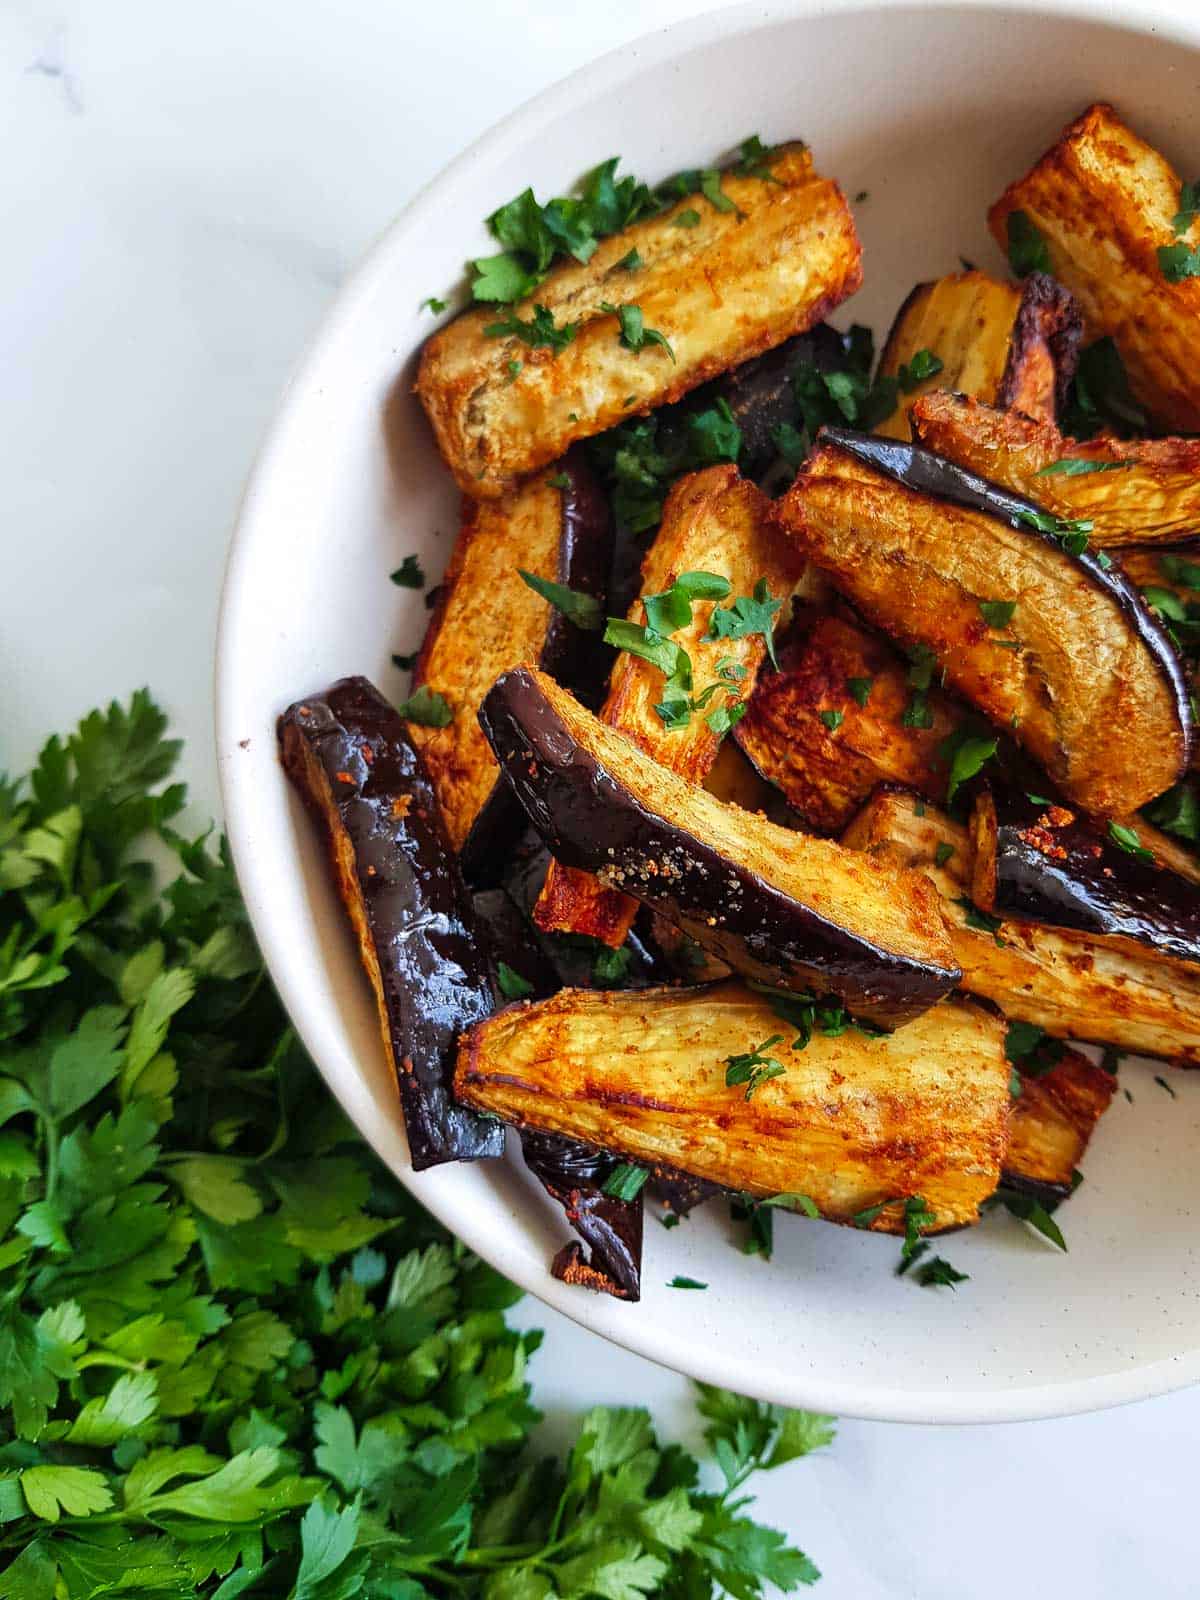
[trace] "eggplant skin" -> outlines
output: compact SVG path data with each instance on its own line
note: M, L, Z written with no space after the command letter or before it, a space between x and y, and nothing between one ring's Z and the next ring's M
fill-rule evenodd
M1014 1100L1009 1127L1009 1140L1001 1182L1004 1187L1028 1194L1050 1207L1071 1195L1075 1171L1079 1168L1099 1119L1108 1108L1118 1084L1115 1076L1077 1051L1068 1049L1048 1071L1036 1073L1020 1070L1021 1094Z
M509 1121L579 1138L643 1165L666 1164L705 1181L758 1196L796 1193L809 1197L827 1220L845 1222L878 1203L920 1195L935 1215L938 1230L976 1222L979 1205L996 1187L1007 1142L1009 1069L1001 1020L967 1001L948 1001L893 1035L870 1037L852 1027L834 1038L818 1032L802 1052L789 1049L792 1033L761 994L735 982L715 986L630 992L563 991L546 1002L517 1004L469 1030L460 1044L455 1083L462 1098ZM782 1032L786 1036L769 1051L786 1070L757 1088L751 1097L725 1082L727 1060ZM888 1206L871 1224L878 1232L904 1232L902 1206Z
M351 921L361 957L375 991L382 1035L397 1078L413 1168L419 1171L444 1162L502 1155L504 1128L455 1101L451 1084L455 1039L462 1030L493 1010L486 955L476 935L473 911L445 832L434 790L401 719L381 694L364 678L346 678L320 694L295 703L278 720L283 767L325 835L336 886Z
M898 410L877 429L880 434L905 440L910 437L910 411L916 399L938 386L1053 421L1076 368L1083 321L1070 293L1045 274L1032 273L1019 285L999 281L975 269L918 285L905 300L893 324L881 358L879 376L894 376L921 351L927 350L940 359L941 369L902 398Z
M904 726L903 717L912 696L906 665L886 641L841 615L818 616L809 631L789 638L780 651L781 671L760 676L748 710L734 730L734 739L762 776L778 786L789 804L810 827L829 833L841 829L881 782L900 782L936 800L945 797L949 767L938 748L966 722L967 710L933 685L925 696L930 726ZM849 686L852 680L870 680L866 705L859 704ZM833 729L821 718L831 712L842 720Z
M1063 435L1056 426L938 389L916 400L911 415L916 437L927 448L1001 486L1030 499L1060 518L1092 521L1091 546L1118 551L1130 546L1171 546L1195 538L1200 526L1200 439L1171 438L1127 441L1104 437L1079 442ZM1065 458L1121 468L1078 475L1044 471Z
M935 894L921 875L896 872L833 843L784 829L719 801L647 758L632 741L604 725L531 666L505 673L489 693L479 714L485 731L521 805L553 854L568 865L599 873L603 882L626 890L742 975L773 986L835 994L855 1016L884 1028L901 1026L948 994L961 975L951 957Z
M520 1136L525 1164L561 1208L583 1242L571 1242L556 1254L551 1270L554 1277L629 1301L639 1301L643 1236L643 1196L627 1202L604 1194L604 1185L618 1165L613 1155L559 1134L524 1128Z
M450 840L470 877L487 876L514 840L522 822L478 726L476 711L489 684L507 666L530 657L593 704L605 680L612 653L599 636L576 628L520 578L521 568L604 601L613 535L606 497L581 452L572 452L553 473L533 478L503 500L488 502L463 501L463 523L416 666L414 687L426 687L446 698L454 717L445 728L410 724L411 739L419 748L437 792Z
M1090 555L1070 556L1054 538L1018 520L1023 501L919 447L826 429L817 448L777 510L804 555L820 565L866 618L904 646L932 650L946 686L972 703L1031 754L1071 800L1100 815L1120 816L1134 811L1177 781L1188 765L1192 717L1178 656L1136 591L1116 568L1106 569ZM1010 624L994 629L985 621L980 604L995 600L1017 602Z
M861 251L849 205L836 184L817 175L804 145L782 145L771 160L772 181L726 173L721 186L734 209L720 213L698 194L601 242L587 264L568 263L552 270L530 299L515 307L488 307L463 314L426 341L415 386L445 460L465 493L482 499L500 495L517 479L559 458L571 443L606 430L622 420L678 399L708 379L813 327L862 284ZM548 309L558 328L570 323L578 330L564 349L532 348L515 336L489 337L484 330L511 313L529 324L535 303ZM621 344L617 317L601 308L606 304L637 303L646 325L667 337L675 360L659 345L632 350ZM631 272L620 263L636 249L643 265ZM692 228L678 225L679 216L692 210L701 218ZM522 363L514 379L511 362Z
M1145 947L1126 948L1121 942L1038 924L994 919L994 925L978 917L969 898L973 850L967 830L909 791L881 787L841 836L846 846L869 850L894 863L923 869L942 897L942 910L963 975L963 990L997 1004L1008 1018L1036 1024L1053 1036L1113 1046L1123 1051L1200 1066L1200 970L1162 957Z
M730 369L703 392L706 404L722 398L728 405L742 434L737 463L742 474L761 487L780 458L773 431L781 425L798 423L798 413L793 381L802 368L814 367L823 372L844 368L847 350L843 336L823 322L774 349Z
M1090 106L1026 175L1011 185L989 211L989 225L1002 249L1006 248L1009 214L1023 211L1047 243L1053 276L1073 292L1082 310L1088 341L1112 335L1124 361L1134 394L1163 430L1200 431L1200 280L1191 277L1174 284L1164 278L1156 254L1158 247L1200 243L1200 231L1194 226L1177 237L1172 222L1180 207L1180 178L1165 159L1121 121L1111 104Z
M801 569L792 547L770 517L770 501L730 464L687 475L675 484L665 504L661 526L642 563L642 595L661 593L683 572L712 572L729 580L732 596L748 595L764 579L774 599L785 599ZM703 781L717 759L722 739L709 728L705 714L693 714L685 728L668 728L654 707L662 699L663 675L659 669L629 652L620 652L613 666L608 691L600 715L605 722L633 739L646 754L695 784ZM583 934L617 947L624 941L637 913L636 899L599 885L594 876L553 864L534 914L542 931ZM752 690L766 651L762 634L713 640L706 637L716 601L695 601L691 623L670 636L691 657L694 698L717 687L714 706L726 699L746 699ZM734 690L728 693L717 669L732 661L744 671ZM640 596L630 608L628 621L645 623L645 607Z
M1177 962L1200 964L1200 886L1123 848L1083 814L1006 786L995 785L978 797L972 820L973 869L972 894L978 904L1007 918L1057 926L1104 937L1135 949L1145 946Z

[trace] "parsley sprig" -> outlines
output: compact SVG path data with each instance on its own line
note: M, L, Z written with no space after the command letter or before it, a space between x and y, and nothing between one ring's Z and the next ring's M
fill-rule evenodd
M597 1407L582 1418L572 1447L557 1460L527 1442L536 1418L525 1368L541 1336L508 1328L502 1313L518 1292L443 1231L366 1149L321 1087L265 976L225 850L176 832L185 792L168 781L179 750L152 701L142 693L48 742L28 784L1 786L0 1105L0 1591L9 1596L79 1600L119 1592L182 1600L345 1600L376 1594L411 1600L543 1600L727 1591L750 1600L818 1578L809 1558L747 1515L747 1478L830 1443L831 1419L770 1408L704 1387L699 1402L724 1486L702 1492L692 1455L659 1442L645 1410ZM138 854L146 835L175 862L175 877L160 896Z

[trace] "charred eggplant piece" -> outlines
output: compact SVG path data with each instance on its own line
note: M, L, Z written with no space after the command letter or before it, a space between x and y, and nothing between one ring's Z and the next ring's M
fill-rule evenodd
M994 785L978 797L972 819L972 897L981 908L1009 919L1049 925L1095 935L1134 950L1146 947L1177 962L1200 963L1200 887L1159 865L1134 828L1114 823L1106 830L1077 811L1006 786Z
M1070 292L1044 273L1032 273L1019 285L1001 282L975 269L916 286L901 308L892 327L880 363L880 377L896 377L925 350L941 362L937 372L908 389L897 412L877 429L879 433L906 441L910 436L909 414L915 399L935 387L950 389L1002 407L1015 407L1031 416L1054 421L1076 367L1083 321Z
M962 988L999 1006L1009 1019L1035 1024L1053 1036L1110 1045L1119 1050L1200 1065L1200 971L1140 947L1134 952L1108 939L1037 924L1003 920L977 909L970 898L971 846L967 830L910 792L880 789L842 836L846 846L870 850L895 864L924 869L942 897L942 909L963 974Z
M945 797L949 769L939 747L966 724L968 711L935 685L918 692L909 682L909 668L887 642L846 618L833 614L819 617L808 632L790 636L780 648L780 671L761 677L734 738L761 775L779 787L791 807L813 828L830 833L843 827L881 782L899 782L937 800Z
M1091 521L1090 545L1110 551L1137 545L1175 545L1200 535L1200 440L1179 438L1123 440L1103 436L1083 442L1065 437L1052 423L997 409L939 389L920 398L912 409L914 433L924 446L992 482L1029 499L1059 519Z
M1088 338L1113 337L1123 358L1133 392L1164 430L1200 431L1200 278L1167 276L1158 250L1187 251L1197 244L1194 226L1177 236L1173 220L1180 211L1181 182L1167 161L1121 122L1111 105L1095 104L1083 113L1025 176L1010 186L988 213L992 231L1003 250L1014 226L1034 229L1045 243L1051 273L1075 295L1083 312Z
M397 713L366 679L347 677L320 695L293 704L278 721L283 768L324 832L336 884L353 927L363 964L374 987L384 1042L395 1072L415 1171L445 1162L501 1155L504 1144L504 1128L454 1100L452 1085L454 1042L461 1030L492 1011L492 995L486 956L477 937L472 908L442 822L434 789Z
M794 386L797 375L808 367L827 372L843 367L847 358L843 336L822 322L810 330L791 339L775 349L736 366L712 384L707 398L725 400L741 432L741 447L738 458L739 470L747 477L762 487L778 461L779 452L775 437L778 427L799 422Z
M457 1092L472 1104L519 1123L583 1139L645 1166L662 1162L714 1184L759 1196L797 1194L810 1198L827 1220L848 1222L872 1206L919 1194L936 1216L938 1230L975 1222L979 1205L996 1187L1007 1138L1009 1067L1004 1055L1002 1021L968 1002L948 1001L893 1035L871 1037L851 1027L836 1037L817 1032L803 1051L789 1048L795 1029L773 1009L770 999L736 982L699 989L648 990L637 993L564 992L541 1004L510 1008L463 1036L456 1074ZM725 1082L729 1061L754 1050L767 1040L782 1072L746 1092ZM870 1224L878 1231L903 1232L903 1205L887 1205Z
M732 596L750 595L761 581L778 601L788 594L800 568L790 545L769 518L769 501L732 466L716 466L678 480L667 501L660 529L643 563L643 596L661 594L683 573L711 573L729 580ZM709 714L723 704L732 708L750 694L766 650L762 633L736 638L708 638L710 621L719 601L695 600L690 623L669 635L692 661L692 699L707 700L707 709L693 712L682 727L666 720L659 707L664 697L664 676L659 667L626 650L617 656L601 715L606 724L626 734L649 756L692 782L702 782L716 760L722 737L710 727ZM599 884L593 876L558 864L551 867L534 916L543 932L583 934L616 947L625 941L638 910L635 899ZM643 625L647 617L641 598L632 606L628 621Z
M806 146L790 143L771 153L770 178L725 173L720 183L731 206L721 211L697 193L601 242L586 264L568 263L552 270L529 299L503 313L495 307L466 312L432 337L424 347L416 386L445 460L466 494L484 499L501 495L519 478L559 458L572 442L601 432L632 415L675 401L707 380L815 325L861 284L861 252L849 206L837 185L816 175ZM624 340L614 304L637 302L647 328L662 334L670 348ZM528 329L547 316L560 337L533 343ZM633 250L641 260L634 276L623 265ZM678 225L685 212L697 215L693 227Z
M416 667L414 684L444 696L454 716L445 728L412 724L409 731L436 789L449 836L469 878L493 874L523 822L479 728L476 714L485 691L501 670L523 659L537 659L542 667L592 705L600 696L612 655L598 632L577 628L522 580L519 568L592 597L602 615L612 548L612 530L606 497L581 452L572 452L552 474L535 477L502 501L464 501L462 527Z
M919 874L905 876L832 843L785 829L718 801L647 757L631 740L600 722L534 668L522 667L505 674L491 690L479 715L488 738L525 811L555 857L630 892L741 974L772 986L834 994L858 1017L884 1027L898 1027L945 996L958 980L933 891Z
M1176 782L1188 763L1192 720L1186 685L1176 652L1138 593L1118 569L1085 552L1075 556L1045 526L1040 508L917 446L827 428L815 453L777 509L805 555L822 566L865 616L907 648L931 652L945 684L971 702L1030 753L1074 802L1101 816L1129 814Z
M1099 1119L1108 1108L1116 1088L1116 1077L1077 1051L1066 1049L1047 1071L1020 1071L1021 1094L1014 1100L1009 1128L1009 1144L1003 1167L1001 1187L1027 1194L1051 1210L1074 1191L1075 1177Z
M520 1132L524 1163L563 1210L568 1221L584 1242L567 1244L555 1257L551 1269L554 1278L632 1301L639 1301L643 1226L643 1203L641 1191L632 1201L609 1196L604 1189L620 1164L615 1156L562 1134L524 1126Z

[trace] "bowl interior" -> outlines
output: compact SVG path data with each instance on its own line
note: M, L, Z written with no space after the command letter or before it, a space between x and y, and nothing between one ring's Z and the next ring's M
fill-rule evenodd
M427 616L421 595L389 584L388 573L415 551L432 583L445 565L457 525L456 498L410 391L415 351L434 323L419 302L454 285L464 259L490 249L480 218L529 183L542 195L561 191L598 160L620 151L625 167L651 180L726 152L753 130L770 142L801 135L857 204L867 284L838 320L873 323L879 336L914 282L958 269L961 257L998 272L1004 266L984 226L986 206L1089 101L1108 97L1188 175L1196 168L1188 139L1200 53L1177 40L1091 20L982 7L885 7L882 11L804 8L764 23L759 12L704 18L600 61L509 119L441 176L397 222L344 293L290 390L254 476L230 560L218 654L218 740L228 824L251 914L275 980L315 1060L365 1136L433 1211L500 1270L581 1322L670 1366L773 1400L857 1415L920 1420L990 1420L1066 1412L1143 1396L1200 1377L1200 1264L1195 1229L1200 1081L1174 1073L1175 1100L1154 1082L1156 1067L1132 1065L1087 1157L1087 1182L1061 1216L1071 1251L1064 1256L1004 1217L943 1246L970 1281L951 1294L894 1278L895 1241L782 1220L772 1263L740 1254L720 1206L669 1233L647 1226L643 1303L631 1307L553 1282L547 1262L564 1235L560 1218L513 1162L457 1167L413 1177L368 990L311 832L276 763L273 721L285 704L343 674L362 671L397 698L408 690L390 655L416 648ZM682 1294L665 1286L675 1272L709 1283L707 1293Z

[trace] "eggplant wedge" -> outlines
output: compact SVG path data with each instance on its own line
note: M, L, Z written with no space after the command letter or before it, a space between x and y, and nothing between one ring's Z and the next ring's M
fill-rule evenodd
M278 721L283 767L324 833L337 888L351 922L363 964L375 990L382 1036L396 1076L414 1170L423 1170L447 1161L499 1156L504 1148L504 1128L455 1100L452 1087L455 1039L464 1028L492 1012L492 990L485 949L477 935L473 909L444 829L434 789L402 719L367 679L347 677L320 695L293 704Z
M914 401L936 385L1003 407L1014 407L1034 417L1054 422L1076 368L1082 332L1082 318L1070 292L1044 273L1032 273L1019 286L996 280L975 269L916 286L904 303L893 324L881 358L879 377L897 377L925 350L941 361L937 373L908 388L896 413L876 429L880 434L906 440L910 437L909 413Z
M1025 176L1010 186L989 211L989 225L1003 250L1013 227L1031 225L1044 240L1053 276L1070 289L1080 304L1089 341L1111 335L1123 359L1133 393L1164 431L1200 431L1200 278L1175 276L1159 251L1188 252L1200 244L1200 229L1193 223L1179 236L1173 222L1181 210L1181 181L1166 159L1124 124L1110 105L1096 104L1087 109ZM1013 215L1023 215L1024 224L1011 223Z
M606 993L565 991L541 1004L510 1007L463 1036L456 1071L456 1090L466 1101L515 1123L580 1138L644 1166L663 1163L718 1185L757 1196L798 1195L811 1200L828 1221L848 1222L874 1206L919 1194L936 1217L936 1230L974 1223L981 1203L996 1187L1007 1141L1009 1069L1001 1020L967 1001L948 1001L893 1035L871 1037L853 1028L834 1036L816 1032L805 1050L789 1048L795 1029L774 1010L770 999L736 982L703 988ZM731 1059L765 1050L783 1071L752 1090L725 1082ZM870 1224L877 1232L904 1232L903 1206L888 1204Z
M1122 1051L1200 1065L1200 976L1195 967L1170 960L1142 946L1133 952L1110 939L1037 924L1010 921L978 911L970 898L972 853L968 830L910 792L880 789L842 836L846 846L870 850L895 864L924 870L938 891L966 991L996 1004L1009 1019L1035 1024L1053 1036L1108 1045Z
M801 568L793 550L770 516L770 501L730 465L715 466L678 480L666 501L661 527L642 564L642 596L662 594L681 573L710 573L728 580L732 597L749 596L763 581L776 601L786 598ZM605 723L627 735L648 755L692 783L702 782L715 763L723 736L710 727L709 715L721 706L732 709L749 697L766 650L763 634L709 638L710 623L719 601L698 599L691 606L691 621L668 636L691 660L693 700L706 701L707 709L693 712L682 727L663 718L664 678L661 668L628 651L620 652L613 667L608 694L600 714ZM637 902L628 895L601 886L592 875L553 864L534 915L543 932L584 934L614 946L622 944L637 914ZM628 621L644 625L647 613L641 597L631 607Z
M968 712L934 685L918 694L908 682L908 667L886 641L844 617L832 614L818 617L808 633L788 639L780 650L780 671L762 676L733 737L761 775L780 788L789 805L814 829L833 833L843 827L881 782L901 783L934 799L945 798L949 766L938 748L966 723Z
M1186 684L1177 654L1140 595L1116 567L1087 552L1072 555L1046 526L1041 508L920 447L827 428L804 470L776 508L805 556L820 565L862 614L905 647L932 654L945 684L973 704L1038 760L1065 795L1093 813L1118 817L1134 811L1177 781L1189 762L1192 720Z
M496 681L479 715L497 758L531 821L557 860L598 874L605 886L626 890L742 975L771 986L836 995L856 1017L883 1027L899 1027L945 996L961 975L950 954L935 892L920 874L904 874L831 842L794 832L722 803L647 757L632 740L604 724L533 667L519 667Z
M1158 864L1134 827L1111 823L1107 830L1073 809L1008 786L993 785L978 796L972 818L972 897L981 908L1009 919L1049 925L1104 937L1110 942L1137 951L1145 947L1178 963L1200 964L1200 886Z
M847 359L845 337L823 322L774 349L732 368L703 392L707 404L724 399L742 435L737 464L742 474L764 488L780 458L775 431L782 425L799 425L800 417L795 395L795 381L807 368L830 372L844 367Z
M445 727L410 724L410 733L436 789L448 833L469 878L500 860L523 822L479 728L476 713L488 686L501 671L521 660L532 659L591 704L599 697L612 656L599 634L576 627L522 579L519 568L596 599L598 619L603 610L613 538L607 499L580 450L559 463L555 474L535 477L501 501L464 501L463 524L416 667L414 684L444 696L454 716Z
M695 193L600 243L586 264L571 262L551 270L530 299L514 307L491 307L464 313L425 343L415 388L432 424L441 453L465 493L481 499L501 495L519 478L559 458L573 441L597 434L630 416L678 399L708 379L813 327L861 285L861 251L850 209L838 185L817 175L806 146L789 143L772 152L769 176L721 175L726 210ZM637 304L643 328L660 334L665 343L634 341L624 332L619 310Z
M1009 1143L1003 1166L1002 1187L1029 1195L1051 1209L1072 1193L1078 1169L1100 1117L1107 1110L1117 1086L1116 1076L1075 1050L1067 1049L1046 1072L1020 1071L1021 1092L1013 1104L1009 1128Z
M1140 545L1175 545L1200 536L1200 440L1177 438L1126 441L1104 436L1080 442L1064 436L1056 426L938 389L918 399L911 414L915 436L927 448L997 484L1028 498L1061 520L1087 519L1092 524L1090 544L1108 550Z

